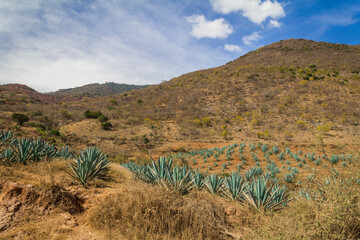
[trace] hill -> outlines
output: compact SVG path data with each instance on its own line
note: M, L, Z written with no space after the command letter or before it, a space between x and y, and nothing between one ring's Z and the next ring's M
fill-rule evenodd
M34 117L33 121L39 121L48 128L58 128L67 136L66 140L76 145L84 145L89 143L100 146L114 156L120 155L129 156L145 153L151 148L153 153L188 145L203 147L202 143L211 143L243 140L252 141L261 141L297 145L318 146L323 143L336 148L342 145L353 148L356 141L360 119L360 82L359 78L360 60L360 46L334 44L300 39L291 39L282 41L260 48L222 66L189 73L160 84L109 96L104 96L48 106L31 105L18 107L8 107L6 111L13 112L19 109L25 112L41 112L48 117ZM86 110L99 111L108 118L113 127L110 131L104 131L96 120L85 119L84 114ZM325 135L320 129L330 130Z
M85 97L104 96L111 95L124 92L147 87L148 85L138 85L120 84L111 82L107 82L109 83L99 84L97 83L85 85L84 86L66 89L61 89L55 92L48 93L50 94L48 95L55 96L66 96Z
M38 103L52 103L56 102L57 99L55 97L40 93L33 89L25 85L19 84L3 84L5 85L0 85L0 104L17 104Z
M141 123L146 118L157 120L174 120L182 125L188 124L203 126L202 120L208 117L210 122L204 125L228 125L235 128L231 131L246 130L249 134L268 131L273 132L288 132L293 134L294 129L312 129L320 123L332 122L335 127L346 127L357 126L360 121L359 117L360 107L360 82L359 78L360 62L360 47L302 40L292 39L278 42L249 53L220 67L188 73L164 83L135 91L130 94L120 94L113 98L120 104L123 118L137 118ZM105 108L109 100L105 98L103 102L96 103L99 109Z

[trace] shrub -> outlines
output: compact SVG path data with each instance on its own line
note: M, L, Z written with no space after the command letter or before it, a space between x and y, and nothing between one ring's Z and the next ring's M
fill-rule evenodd
M110 163L107 156L102 152L98 149L94 147L89 148L85 148L76 158L73 162L71 162L69 166L72 171L71 176L80 182L83 186L87 187L88 183L93 180L100 179L106 180L109 176L109 169L108 165Z
M60 136L61 134L59 130L54 129L53 128L50 132L51 135L56 136Z
M12 118L13 120L18 122L18 124L22 126L23 124L24 123L29 121L29 118L24 114L17 113L13 113L12 116Z
M71 119L72 117L72 116L68 111L64 109L60 109L60 113L64 119Z
M201 126L202 123L200 119L196 118L190 121L192 122L192 123L197 126Z
M211 120L209 119L211 118L205 117L203 118L202 119L202 124L205 126L210 126L211 124Z
M38 110L39 111L35 111L31 112L31 115L34 116L42 116L42 112Z
M104 116L105 115L101 115L96 119L99 121L103 123L108 121L108 117Z
M116 100L112 99L111 98L110 103L113 105L117 105L118 104Z
M46 130L46 126L40 123L36 122L31 122L29 125L32 127L34 127L41 130Z
M87 118L96 119L100 116L102 115L101 111L91 111L87 110L84 114L85 117Z
M105 130L109 130L113 127L111 123L109 122L105 122L101 124L102 128Z
M302 130L305 130L306 128L306 123L302 120L298 120L296 123L297 127Z

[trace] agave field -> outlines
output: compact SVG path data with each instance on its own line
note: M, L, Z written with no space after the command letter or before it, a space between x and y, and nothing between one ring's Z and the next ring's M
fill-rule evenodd
M238 143L220 148L193 150L170 155L166 157L160 157L157 161L151 160L151 164L141 165L131 160L122 165L134 173L135 177L149 184L156 185L177 193L183 195L195 190L208 192L252 207L261 212L278 210L287 206L290 201L295 198L303 198L309 200L315 200L323 198L321 185L345 181L360 185L360 178L358 170L353 174L353 168L357 169L357 159L350 154L332 155L305 153L300 150L293 151L289 148L281 149L277 146L269 146L259 143L253 144ZM41 161L50 161L57 158L68 159L69 175L86 188L90 182L100 179L105 180L109 178L110 162L107 155L94 147L86 148L77 154L73 152L66 146L58 147L40 138L17 138L9 131L1 131L0 136L0 164L10 166L18 164L30 164Z
M306 153L301 150L293 151L289 148L281 149L277 146L270 147L265 144L257 143L252 143L248 144L242 143L238 144L236 143L231 145L220 148L217 147L210 149L193 150L188 152L181 152L175 155L171 155L171 157L187 164L198 170L211 173L216 172L225 174L232 171L243 172L247 180L251 179L252 177L264 175L266 177L276 178L282 175L284 180L289 183L295 182L298 175L302 174L311 173L315 175L322 172L337 172L350 170L355 159L352 154L330 155L310 153Z
M321 185L345 181L343 176L347 176L346 180L360 185L360 177L359 172L349 178L349 174L355 167L354 162L358 160L350 154L332 155L305 153L300 150L294 152L289 147L282 150L277 146L271 147L261 143L253 144L240 143L218 148L195 150L170 155L166 158L161 156L157 161L151 160L150 164L144 165L136 164L133 160L123 165L133 172L136 178L148 183L157 185L184 195L192 190L203 190L250 206L259 211L277 210L286 206L288 202L295 197L310 200L323 199ZM173 162L178 162L179 166L174 166Z

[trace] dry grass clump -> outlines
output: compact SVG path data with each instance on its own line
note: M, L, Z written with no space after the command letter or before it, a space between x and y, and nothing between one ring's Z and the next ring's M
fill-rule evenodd
M294 201L292 205L282 211L278 212L272 216L268 216L263 219L263 223L260 229L253 229L248 232L248 237L252 239L360 239L360 185L356 183L339 182L324 186L324 198L318 201L310 200L302 200Z
M111 195L106 198L104 202L95 209L90 215L90 222L92 227L96 229L106 231L106 239L207 239L226 239L229 237L224 234L226 223L224 208L202 197L198 199L195 195L183 196L158 188L152 187L145 189L132 189L124 193Z

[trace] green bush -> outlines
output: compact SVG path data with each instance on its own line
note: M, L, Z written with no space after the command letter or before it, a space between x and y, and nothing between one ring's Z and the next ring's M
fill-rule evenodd
M59 130L54 129L53 128L50 132L51 135L56 136L60 136L61 134Z
M29 119L26 115L18 113L14 113L13 112L12 117L13 120L18 122L18 124L22 126L23 124L24 123L29 121Z
M36 122L32 122L28 124L32 127L34 127L41 130L46 130L46 126L40 123Z
M96 119L100 116L102 115L101 111L93 111L87 110L84 114L85 117L87 118Z
M105 130L109 130L113 127L111 123L109 122L106 122L102 123L102 128Z
M113 105L117 105L118 104L116 100L112 99L111 98L110 103Z
M103 123L108 121L108 117L104 116L105 115L101 115L96 119L99 121Z
M42 112L40 111L34 111L30 113L32 114L30 115L35 116L42 116Z

